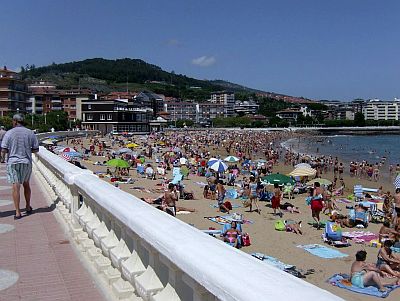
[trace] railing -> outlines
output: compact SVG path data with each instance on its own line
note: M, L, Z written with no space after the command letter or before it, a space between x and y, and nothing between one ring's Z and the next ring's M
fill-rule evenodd
M88 170L83 170L65 161L56 155L41 147L34 160L36 174L39 179L45 180L60 199L58 207L81 250L104 277L118 298L126 298L135 294L146 300L272 300L276 299L287 300L342 300L332 294L275 268L262 263L249 255L205 234L193 227L161 211L100 179Z

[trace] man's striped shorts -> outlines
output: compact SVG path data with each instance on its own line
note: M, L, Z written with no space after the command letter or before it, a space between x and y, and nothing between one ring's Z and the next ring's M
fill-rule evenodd
M7 167L7 174L8 182L11 184L19 183L21 184L29 181L32 171L32 164L21 163L18 163L14 164L8 164Z

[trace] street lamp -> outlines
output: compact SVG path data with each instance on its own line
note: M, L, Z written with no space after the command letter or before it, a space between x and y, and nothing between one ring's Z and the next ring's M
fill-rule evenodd
M44 119L46 126L47 124L47 113L44 113Z

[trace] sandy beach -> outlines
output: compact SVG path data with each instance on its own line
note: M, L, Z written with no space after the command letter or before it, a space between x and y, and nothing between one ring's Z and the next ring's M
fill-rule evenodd
M306 276L304 280L329 291L347 300L372 300L377 298L351 292L333 286L326 281L334 274L341 273L350 274L350 266L354 259L355 253L359 250L364 249L368 252L367 261L375 263L379 248L353 243L348 247L337 249L349 256L342 258L326 259L315 256L298 247L303 244L319 244L324 245L321 235L324 230L318 230L306 223L312 220L311 211L305 200L307 193L293 195L295 199L289 200L285 198L283 202L288 201L298 207L302 213L294 213L284 212L282 220L289 220L302 221L302 227L303 235L297 235L293 233L274 230L274 222L280 218L273 215L270 206L270 202L260 202L261 215L256 212L247 212L248 209L243 207L235 208L231 211L243 214L244 218L252 221L253 224L243 224L243 232L249 233L252 245L241 248L243 252L250 253L257 252L272 256L287 264L291 264L304 271L315 269L314 273ZM218 209L211 206L217 202L203 197L203 187L200 183L206 183L206 178L191 174L182 181L186 191L193 191L195 200L179 200L177 206L194 209L195 213L179 214L175 217L201 230L205 230L211 228L222 229L222 226L207 219L204 217L223 215ZM160 184L163 178L158 176L156 180L147 179L140 175L132 168L129 175L134 180L134 184L119 184L119 188L139 198L155 198L163 194ZM382 185L384 191L394 192L393 185L389 182L373 182L349 176L348 167L343 175L346 186L344 196L353 193L353 185L360 184L366 187L377 188ZM94 162L103 162L108 160L105 156L90 156L88 160L81 160L81 164L96 173L106 173L107 166L95 165ZM284 165L282 156L277 163L273 165L272 172L276 173L287 174L293 170L292 166ZM228 155L224 147L209 147L211 157L219 155L223 158ZM143 145L145 140L139 140L139 137L133 137L132 141L140 145L134 151L138 153L146 151ZM378 234L381 224L370 223L367 230ZM400 290L394 290L386 300L400 300ZM343 215L347 213L346 204L337 203ZM332 181L334 177L331 171L320 176ZM85 148L89 148L91 141L87 139L82 141ZM229 200L234 205L242 205L241 200ZM329 216L321 214L321 220L328 220ZM146 158L146 162L155 162L153 153L153 158ZM172 174L170 170L165 178L172 179ZM111 149L118 150L120 146L114 145ZM110 141L105 137L106 144L110 146ZM167 148L160 148L160 153L164 152ZM110 178L104 177L104 181L110 182ZM268 186L267 190L272 191L273 186ZM345 229L342 231L350 231L358 229ZM65 145L65 141L58 143ZM83 150L77 147L78 152ZM148 139L147 142L155 142ZM68 146L72 146L70 140ZM258 159L264 159L261 155Z

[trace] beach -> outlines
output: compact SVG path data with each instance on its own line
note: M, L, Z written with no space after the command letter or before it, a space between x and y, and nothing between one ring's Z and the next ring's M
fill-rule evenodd
M298 207L301 213L291 213L284 210L282 218L273 215L270 206L270 202L260 202L260 215L256 212L247 212L248 208L243 208L241 201L237 199L229 200L233 205L241 206L230 211L243 214L243 218L252 222L243 224L243 232L249 233L251 245L241 248L242 251L250 254L254 252L261 253L277 258L284 263L293 265L304 272L313 268L313 273L306 275L305 281L309 282L329 291L347 300L371 300L376 298L337 288L326 282L333 274L344 273L349 274L351 264L354 260L355 253L359 250L364 249L368 252L367 262L375 262L379 248L353 243L348 247L335 249L349 256L341 258L326 259L314 256L297 245L318 244L324 245L321 235L323 231L315 228L307 223L312 220L311 211L305 200L307 194L294 194L291 200L284 198L283 202L287 201ZM164 153L175 148L180 148L181 153L188 155L193 152L208 153L206 157L219 157L223 158L236 152L239 148L233 143L228 147L227 141L238 139L231 136L237 134L219 134L201 133L198 137L193 134L186 133L170 134L177 142L173 145L163 145L156 147L150 157L146 157L146 162L155 167L157 159ZM201 230L206 230L210 228L222 229L222 226L205 218L225 215L212 206L218 202L203 197L203 188L207 183L205 177L190 173L182 182L186 191L193 192L194 200L188 200L179 199L176 205L195 210L195 212L184 211L177 214L177 218ZM101 156L91 155L85 160L80 161L81 165L100 175L106 181L111 182L110 178L104 176L108 167L101 164L108 160L107 153L120 149L125 143L137 143L137 147L133 148L135 154L149 154L149 149L161 139L161 135L141 137L134 136L117 138L125 142L112 144L109 137L88 138L81 141L66 141L59 143L73 147L78 151L83 152L98 141L103 141L109 148L101 149ZM252 160L265 159L265 154L271 158L280 157L272 164L270 172L284 174L288 174L294 169L292 164L284 164L284 157L286 150L280 144L290 139L307 139L307 134L292 138L290 133L276 134L269 139L267 132L259 136L261 141L269 141L270 145L263 150L257 148L257 141L251 146L239 149L244 153L248 150ZM128 184L118 183L119 188L139 198L156 198L164 193L161 184L163 180L163 176L156 176L155 180L146 178L137 174L136 169L131 168L127 177L132 178L135 183ZM393 185L389 180L374 182L356 177L350 177L347 166L342 176L346 185L343 196L352 195L354 185L360 184L366 187L377 188L382 186L383 191L394 192ZM274 224L277 219L287 220L302 221L303 236L288 232L274 230ZM245 145L251 145L252 135L243 132L243 136L239 137ZM367 230L378 234L381 224L370 223ZM395 290L386 300L400 300L400 290ZM333 170L326 173L322 173L320 177L333 181ZM346 203L337 203L342 214L347 214ZM172 180L172 171L167 171L166 178ZM210 139L198 139L203 135L210 135ZM321 220L328 220L329 216L321 214ZM190 143L183 137L192 135ZM220 139L219 143L212 142L213 139ZM267 186L267 190L272 191L273 186ZM358 230L346 228L342 231ZM237 181L241 180L244 176L238 176ZM97 145L93 149L97 153ZM232 189L226 185L226 189Z

